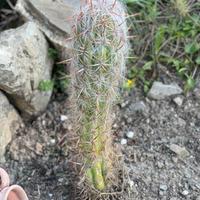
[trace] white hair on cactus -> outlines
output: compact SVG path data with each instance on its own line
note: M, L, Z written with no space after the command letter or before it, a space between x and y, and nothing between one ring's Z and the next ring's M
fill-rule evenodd
M104 190L109 180L114 180L117 176L116 172L117 166L117 154L113 146L111 130L113 119L113 107L116 103L119 92L119 83L123 80L125 68L126 58L128 51L128 42L125 9L121 2L110 0L93 0L83 2L79 12L75 17L75 21L72 31L74 55L71 69L72 79L72 100L74 107L74 123L76 124L75 131L79 137L79 144L81 151L79 148L80 157L82 158L83 166L82 170L87 180L89 180L97 190Z

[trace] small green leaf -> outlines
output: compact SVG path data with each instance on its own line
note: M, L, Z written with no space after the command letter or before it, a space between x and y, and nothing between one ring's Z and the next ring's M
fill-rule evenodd
M155 37L155 42L154 40L155 46L154 44L155 52L158 53L158 52L160 49L160 48L162 45L164 41L165 37L163 36L165 36L166 26L162 25L161 25L156 32Z
M40 91L45 91L43 92L52 91L54 86L54 82L50 80L43 80L41 81L40 82L38 88Z
M143 87L145 94L147 94L150 88L150 81L145 81L144 84L144 89Z
M184 89L184 90L186 93L191 90L195 87L195 83L196 83L194 79L190 76L189 76L185 84Z
M200 48L200 45L196 43L189 43L191 44L187 44L185 47L185 52L189 54L193 54L197 52Z
M198 56L196 60L195 59L196 64L200 65L200 56Z
M149 61L148 63L147 61L143 67L142 66L143 70L147 71L145 70L151 70L152 69L153 61Z
M182 73L188 70L187 69L186 67L183 67L179 69L178 72L178 73Z
M176 59L172 59L172 62L174 66L175 66L177 70L179 70L181 66L181 61Z

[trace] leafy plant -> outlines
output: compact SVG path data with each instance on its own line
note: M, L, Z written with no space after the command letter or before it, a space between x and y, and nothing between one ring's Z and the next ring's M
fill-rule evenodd
M184 0L176 0L166 1L158 0L154 1L150 0L149 1L141 0L126 1L129 8L130 16L134 13L140 13L133 16L130 20L131 29L130 32L135 36L133 40L131 40L132 48L132 56L135 59L129 62L130 70L129 70L134 76L134 80L136 80L136 84L142 85L146 92L148 89L148 85L150 86L153 80L160 75L160 67L165 68L172 73L176 72L177 74L182 80L187 92L193 88L196 75L199 70L200 60L200 17L199 15L200 9L198 1ZM144 63L154 62L148 71L143 69ZM126 77L130 78L129 73Z
M70 78L66 71L66 66L62 64L56 64L54 67L54 74L53 72L54 76L53 78L54 80L54 88L55 88L57 92L65 93L66 92L68 87L70 84Z
M67 74L66 69L66 65L62 64L62 62L58 62L59 58L59 54L58 50L57 50L53 48L49 48L48 51L48 56L52 59L53 59L55 63L53 71L54 77L53 76L54 90L55 88L56 92L60 92L62 93L66 92L67 89L70 83L70 79L68 75Z
M154 63L153 61L149 61L145 63L142 67L138 68L135 66L132 67L129 71L128 76L127 74L128 78L128 82L129 81L131 80L134 84L134 85L132 84L133 85L128 84L128 85L126 84L124 88L130 90L135 84L136 82L140 82L143 87L145 93L147 93L151 84L151 81L147 79L148 74L152 72L152 68ZM127 87L128 86L130 87Z

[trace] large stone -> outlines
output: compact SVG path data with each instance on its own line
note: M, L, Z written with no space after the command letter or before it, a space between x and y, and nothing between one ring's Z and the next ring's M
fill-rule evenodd
M184 91L176 84L168 84L170 85L164 84L160 82L155 81L152 86L148 94L148 98L149 97L153 99L159 100L162 99L166 99L164 98L169 97L173 95L177 95L182 93Z
M43 92L38 89L40 82L46 80L51 80L51 75L53 63L51 59L48 55L48 44L44 36L33 22L29 22L18 28L5 31L0 34L0 89L6 92L11 98L16 107L24 114L28 117L37 115L46 108L51 96L52 91Z
M67 38L69 38L70 34L71 27L70 23L72 19L72 17L76 10L80 8L80 4L81 0L18 0L17 4L16 5L16 9L21 15L25 17L25 19L30 21L34 21L51 41L57 46L62 47L68 47L69 43L67 42Z
M11 140L13 134L19 126L21 122L21 118L20 117L14 108L9 102L5 95L1 92L0 93L0 162L3 162L4 160L4 155L6 147Z

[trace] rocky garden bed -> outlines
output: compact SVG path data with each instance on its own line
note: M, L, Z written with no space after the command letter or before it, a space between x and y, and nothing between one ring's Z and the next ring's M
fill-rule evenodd
M1 17L0 26L0 157L1 166L8 170L13 182L23 186L30 199L53 200L83 199L74 192L75 173L70 170L74 165L68 142L72 140L71 135L72 128L69 93L69 83L68 64L63 66L60 62L69 58L69 47L68 40L70 29L69 21L72 14L79 6L78 1L58 1L26 0L18 0L17 5L9 1L11 5L6 7L8 18ZM200 79L198 58L199 54L199 20L195 26L195 44L189 47L192 37L184 28L185 38L181 38L179 44L170 43L166 42L167 46L161 46L165 41L165 36L170 41L169 32L162 35L162 31L158 32L153 32L153 28L157 28L155 24L148 18L148 27L144 31L143 26L135 25L135 29L147 35L136 34L132 28L129 33L137 36L134 43L137 48L132 47L131 57L136 57L128 63L127 77L121 93L122 97L116 106L115 121L112 128L115 142L122 149L124 162L124 181L120 188L121 195L120 199L127 200L154 200L158 199L165 200L200 200ZM131 0L128 4L130 11L136 13L134 20L143 23L145 17L156 16L151 13L149 16L137 15L137 12L153 8L154 4L146 6L134 5ZM151 34L158 36L156 56L152 58L153 44ZM136 39L141 36L145 39L140 45ZM160 1L159 9L163 9L164 1ZM170 61L166 62L166 51L170 56ZM199 12L198 5L190 11ZM15 25L7 22L10 16ZM1 14L5 12L6 3L1 10ZM179 53L186 47L184 55ZM189 1L190 5L200 2ZM17 12L12 10L12 5L16 7ZM187 57L189 63L183 64ZM180 35L182 29L178 29ZM158 16L158 20L163 18ZM182 59L178 59L180 54ZM160 52L163 47L162 55ZM142 51L143 55L139 56ZM146 34L151 30L150 34Z

